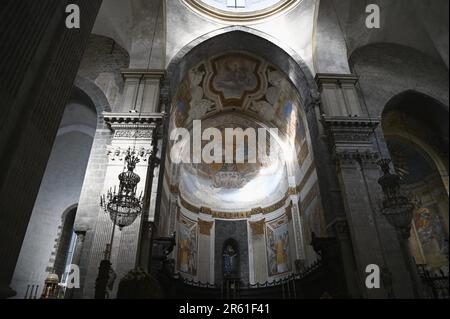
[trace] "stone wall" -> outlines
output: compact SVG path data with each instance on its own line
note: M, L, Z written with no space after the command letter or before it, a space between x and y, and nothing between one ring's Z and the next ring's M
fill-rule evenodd
M0 136L0 160L3 169L0 175L0 242L9 244L0 246L0 254L3 260L0 266L0 297L9 296L13 293L8 287L11 280L32 209L64 109L90 33L102 0L74 0L73 3L78 4L83 14L83 22L79 30L68 30L64 24L66 16L64 2L57 0L48 0L39 2L7 1L3 3L0 27L2 31L0 38L2 45L0 52L0 67L3 71L0 76L1 90L0 120L2 132Z

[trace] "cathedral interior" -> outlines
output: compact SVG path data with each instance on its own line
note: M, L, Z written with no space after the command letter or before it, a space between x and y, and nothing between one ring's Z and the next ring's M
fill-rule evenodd
M0 299L395 299L448 299L449 233L449 0L4 0L0 9ZM270 156L261 156L260 143L270 150ZM252 140L258 139L258 157L250 145ZM245 136L241 139L228 133L241 131ZM221 141L211 147L210 136Z

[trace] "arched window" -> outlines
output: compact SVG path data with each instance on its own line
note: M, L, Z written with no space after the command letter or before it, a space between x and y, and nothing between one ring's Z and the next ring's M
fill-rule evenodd
M62 218L62 222L58 242L56 255L53 270L64 283L65 270L66 271L68 265L70 265L73 256L74 248L76 240L76 236L73 229L77 208L77 206L73 206L64 212Z

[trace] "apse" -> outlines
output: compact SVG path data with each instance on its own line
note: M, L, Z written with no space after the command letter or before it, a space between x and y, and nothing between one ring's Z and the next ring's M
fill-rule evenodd
M234 280L249 284L272 282L294 274L296 265L312 262L317 257L308 246L311 230L320 235L325 234L324 220L308 126L303 106L295 88L288 79L277 67L255 55L242 51L230 51L206 59L191 69L179 86L171 104L170 130L172 138L166 160L165 189L162 200L160 234L170 234L176 231L177 245L175 256L176 272L187 281L227 285L230 278L224 272L225 266L224 250L228 241L236 244L232 251L239 251L239 263L232 266L237 268ZM211 141L208 135L213 135L219 147L212 150L214 161L195 161L195 150L203 151ZM264 141L262 149L258 143L256 152L252 141ZM231 161L227 156L230 149L233 156ZM240 140L237 132L245 133ZM237 134L229 139L230 131ZM207 140L196 141L206 135ZM181 132L177 138L176 130ZM213 134L198 134L208 132Z

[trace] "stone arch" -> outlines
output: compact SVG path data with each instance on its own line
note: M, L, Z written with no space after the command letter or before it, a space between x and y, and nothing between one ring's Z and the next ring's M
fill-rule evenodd
M393 97L384 108L382 115L382 128L389 153L398 174L401 178L404 190L420 200L414 216L411 238L412 253L417 263L435 269L448 265L448 259L444 256L448 254L448 150L448 110L446 106L431 97L413 90L408 90Z
M381 117L385 107L391 99L405 91L413 90L417 92L428 96L438 101L448 110L449 100L448 85L449 87L448 71L447 67L441 62L415 49L410 47L392 43L379 42L360 47L353 52L349 58L349 62L352 72L359 77L359 86L362 92L362 97L372 117Z
M166 75L166 81L162 89L162 95L166 106L165 113L170 114L170 110L167 106L173 98L177 89L191 69L203 60L226 51L240 51L255 55L271 63L287 77L295 89L306 114L307 124L309 128L313 152L318 157L325 154L326 150L320 145L318 138L319 132L317 114L312 109L318 105L320 93L311 71L298 53L271 36L247 26L229 26L206 34L192 41L177 53L168 65ZM325 189L328 185L321 185ZM317 173L322 176L322 171Z
M313 160L299 172L300 179L295 181L295 177L286 179L291 188L287 187L292 196L302 193L302 198L289 205L288 200L289 192L273 205L267 207L266 211L274 212L267 221L283 216L280 220L281 225L295 224L289 218L291 209L294 211L293 218L297 218L300 205L309 198L319 199L307 203L305 208L317 207L317 216L326 210L333 211L327 205L332 206L329 200L325 205L319 193L330 193L331 185L327 183L329 171L326 171L320 163L326 160L327 149L319 137L318 116L317 108L319 95L317 86L310 71L299 55L262 33L246 27L228 27L223 29L210 33L193 41L180 51L170 63L167 69L167 74L162 93L167 113L172 113L169 105L176 96L178 88L183 85L190 71L204 62L227 53L239 52L259 58L281 73L291 88L305 114L304 118L310 140L311 152ZM181 194L177 183L172 184L168 181L171 176L163 171L172 171L169 167L161 172L161 176L168 177L162 202L171 203L162 205L162 214L166 214L172 218L177 214L176 207L180 205L183 211L181 215L185 213L194 220L197 213L203 208L207 211L209 207L193 207L183 202L181 195L178 202L173 199ZM294 234L287 225L287 232L292 234L292 261L290 255L286 263L287 273L292 271L293 259L314 259L314 252L308 246L308 236L303 235L310 230L310 226L300 230L303 224L297 219L294 227L299 231ZM223 229L228 229L227 221L221 220L220 216L224 211L214 211L217 221L215 231L220 235L216 239L214 259L220 260L223 250L223 240L231 235ZM247 235L247 218L233 212L233 220L228 227L242 227ZM324 225L320 230L321 235L325 236L327 219L320 217L320 223L316 217L309 220L313 228L320 224ZM263 282L276 274L268 270L254 280ZM260 248L261 253L258 257L261 263L267 263L266 251ZM241 252L241 264L246 262L248 255L244 250L249 248L243 246ZM219 266L212 274L218 283L222 272ZM170 165L167 155L168 147L162 155L165 160L163 165ZM265 238L261 237L260 247L266 247ZM170 118L168 116L166 128L168 130ZM285 229L281 228L276 232L281 234ZM245 212L242 214L247 214L249 207L244 207ZM168 139L169 134L165 133L164 138ZM292 185L298 181L298 188ZM246 278L250 275L246 273L242 278ZM258 203L263 206L268 203ZM281 202L284 206L280 208Z
M270 62L286 75L296 89L305 110L311 137L313 151L318 160L327 156L327 148L319 139L319 128L318 113L312 110L319 105L320 94L312 72L299 54L278 40L265 33L246 26L229 26L206 34L191 42L178 52L170 62L167 67L166 80L162 89L163 102L167 105L172 99L179 85L183 80L189 70L201 61L208 57L225 51L240 50L256 55ZM320 187L324 192L328 192L328 184L320 182ZM318 170L318 174L323 177L328 173ZM167 108L166 113L171 112Z
M167 78L171 82L166 84L169 101L174 93L170 88L177 88L189 70L201 61L209 56L214 55L227 50L242 50L257 55L273 64L286 74L297 89L305 107L309 106L318 95L318 89L311 71L299 54L276 39L265 33L246 26L229 26L206 34L194 40L181 49L169 63L167 69Z
M105 95L101 89L97 85L91 81L85 78L78 75L75 80L74 85L75 89L74 91L78 94L90 105L94 107L99 117L101 117L103 112L111 112L111 107Z
M437 100L429 96L414 90L407 90L395 96L387 103L382 113L382 128L385 136L395 136L403 141L414 145L423 152L425 156L433 162L443 179L448 191L448 175L449 131L448 116L449 114L448 107ZM388 123L387 118L389 114L396 111L411 117L426 131L412 130L408 127L407 118L400 118L400 124L404 127L394 127ZM447 182L444 181L447 177ZM432 136L431 140L428 139Z

